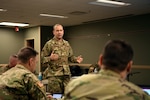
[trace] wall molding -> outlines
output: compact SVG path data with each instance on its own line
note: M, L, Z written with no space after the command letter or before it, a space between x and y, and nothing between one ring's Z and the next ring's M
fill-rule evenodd
M132 65L132 69L150 69L150 65ZM84 68L90 68L88 67L92 64L83 64L73 63L68 64L71 66L77 65L80 66Z

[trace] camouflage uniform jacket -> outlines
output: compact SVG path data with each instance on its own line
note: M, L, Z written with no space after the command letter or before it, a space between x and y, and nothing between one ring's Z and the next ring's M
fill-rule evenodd
M25 66L20 65L16 65L16 66L7 71L1 75L0 76L0 100L44 100L48 99L46 97L46 92L44 91L44 87L34 74L24 67Z
M70 82L66 88L64 99L65 100L150 100L150 98L146 93L142 91L142 89L135 85L130 82L127 81L122 79L119 74L116 73L112 71L108 70L102 70L104 69L100 70L99 74L90 74L84 75L79 78L75 79Z
M75 60L77 60L75 56L73 55L73 51L69 43L67 43L69 42L63 39L62 40L61 42L56 40L57 39L53 38L47 42L44 46L41 53L41 60L42 66L44 66L48 67L45 71L44 73L47 77L52 76L56 76L69 75L71 74L70 71L68 63L68 61L73 62L78 62ZM50 56L53 51L56 55L57 53L59 57L59 59L55 61L50 60Z
M5 66L0 66L0 75L11 68L9 66L8 64Z

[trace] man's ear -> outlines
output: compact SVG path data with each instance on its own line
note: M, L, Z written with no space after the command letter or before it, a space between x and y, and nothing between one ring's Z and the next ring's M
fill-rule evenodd
M102 65L103 55L101 54L99 58L98 64L101 68Z
M53 29L53 34L55 37L55 33Z
M133 63L133 61L130 61L127 66L127 71L128 73L131 72L131 68Z
M32 66L33 58L30 58L29 61L29 66Z

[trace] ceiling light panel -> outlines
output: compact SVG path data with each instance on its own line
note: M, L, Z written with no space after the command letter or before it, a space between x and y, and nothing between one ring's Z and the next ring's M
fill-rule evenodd
M40 14L40 16L49 17L62 18L69 18L66 16L55 15L47 14Z
M0 12L6 12L8 10L4 9L1 9L0 7Z
M111 7L119 7L131 5L130 3L126 3L117 1L107 0L98 0L94 2L90 2L89 4L99 5Z
M11 26L17 26L22 27L29 26L29 24L19 23L6 22L1 22L0 25Z

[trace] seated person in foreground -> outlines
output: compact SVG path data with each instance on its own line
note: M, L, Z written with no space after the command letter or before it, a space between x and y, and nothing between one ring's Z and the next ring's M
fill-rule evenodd
M97 64L99 63L96 63L89 66L88 74L89 73L98 73L100 69L99 65Z
M18 58L17 59L17 55L13 54L15 55L11 55L9 58L9 63L8 64L4 66L0 66L0 75L6 71L14 67L15 66L16 66Z
M126 77L131 70L133 55L133 50L131 46L125 42L121 40L112 40L108 42L104 48L103 52L100 56L98 63L101 68L101 69L98 74L91 74L83 75L80 77L71 81L67 86L65 90L64 100L150 100L150 96L145 93L141 88L126 80Z
M1 75L0 76L0 100L47 100L46 96L46 92L44 91L44 87L43 85L37 78L33 73L35 70L38 58L37 59L38 52L36 52L33 48L27 47L23 48L18 52L18 62L16 66L5 72Z

